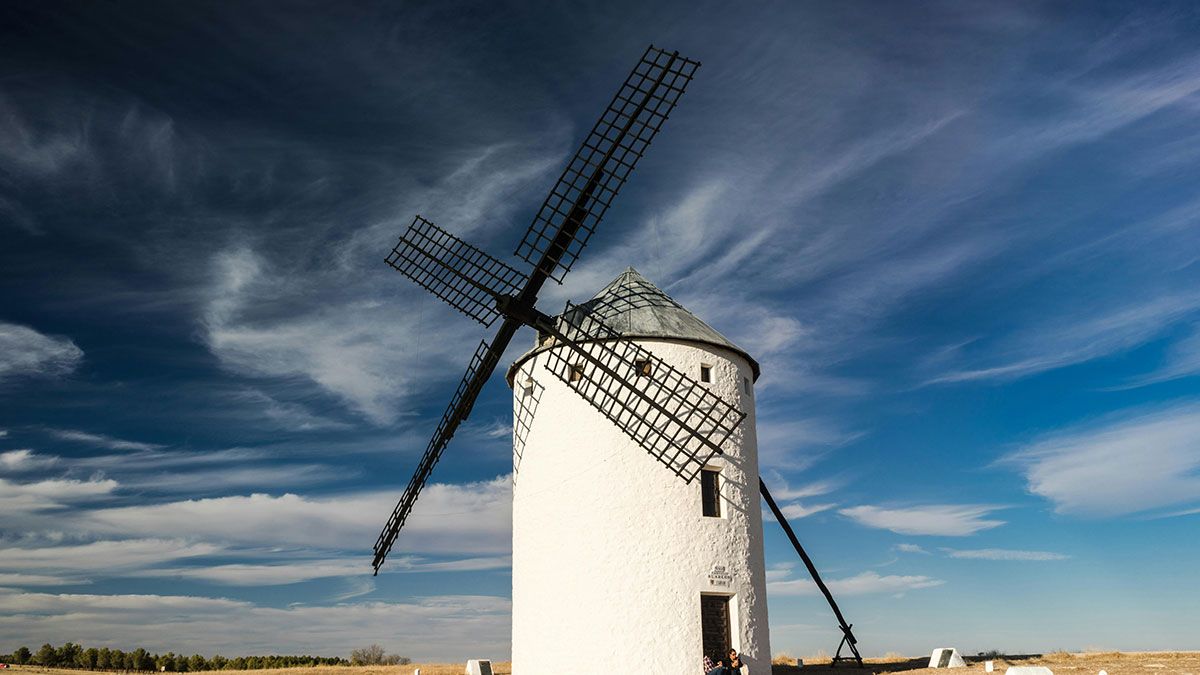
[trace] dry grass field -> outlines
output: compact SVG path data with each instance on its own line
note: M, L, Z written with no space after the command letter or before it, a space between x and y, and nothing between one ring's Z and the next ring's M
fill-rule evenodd
M227 670L217 671L199 671L194 675L411 675L415 669L419 668L422 675L462 675L465 671L465 662L452 664L424 663L417 663L401 666L321 666L309 668L266 669L237 671ZM15 666L4 672L13 675L87 675L89 671ZM511 675L511 664L504 662L492 662L494 675Z
M1057 675L1094 675L1103 669L1110 675L1200 675L1200 652L1136 652L1076 653L1058 652L1053 654L993 657L995 673L1001 675L1009 665L1040 665L1048 667ZM805 667L778 665L772 666L772 675L852 675L868 672L874 674L903 673L917 675L932 675L945 672L926 668L929 656L915 658L889 658L867 659L866 671L844 666L832 669L827 658L820 660L805 659ZM237 672L246 675L410 675L419 667L422 675L463 675L464 663L449 664L413 664L404 666L328 667L277 669L246 671L211 671L196 675L232 675ZM33 667L14 667L5 672L15 675L86 675L87 671L52 669ZM984 658L966 657L969 667L953 671L957 675L972 675L985 673ZM494 675L511 675L511 663L493 662ZM562 675L592 675L587 672L573 672L565 668Z
M1110 675L1200 675L1200 652L1125 652L1079 653L1057 652L1043 655L1016 655L993 657L995 675L1002 675L1008 666L1046 666L1057 675L1095 675L1102 669ZM945 674L945 670L925 668L929 660L929 655L917 658L865 659L868 671L874 674L899 673L922 675ZM864 672L844 666L831 668L828 658L812 662L807 659L803 668L775 665L771 675L846 675ZM954 670L955 675L970 675L985 673L984 658L964 656L969 667Z

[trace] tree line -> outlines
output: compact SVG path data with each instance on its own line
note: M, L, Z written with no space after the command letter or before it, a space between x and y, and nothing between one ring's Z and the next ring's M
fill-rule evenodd
M129 651L105 648L86 648L69 642L57 648L47 643L35 652L23 645L7 657L0 655L0 661L21 665L37 665L48 667L96 670L189 672L215 670L249 670L275 668L350 665L350 661L339 657L279 655L225 657L218 654L207 658L201 655L153 654L142 648Z

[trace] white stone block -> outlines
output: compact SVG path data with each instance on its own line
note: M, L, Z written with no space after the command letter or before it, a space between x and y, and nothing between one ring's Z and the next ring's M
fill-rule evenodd
M945 668L966 667L965 662L955 648L938 648L933 651L927 668Z
M1012 666L1007 669L1005 675L1053 675L1053 672L1049 668L1042 666Z
M985 672L990 673L994 671L994 662L990 660L985 661Z
M472 659L467 662L466 667L466 675L493 675L490 660L476 659Z

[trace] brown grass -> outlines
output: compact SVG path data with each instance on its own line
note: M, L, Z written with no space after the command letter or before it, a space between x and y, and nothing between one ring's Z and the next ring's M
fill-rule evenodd
M1041 655L1007 655L994 657L995 675L1002 675L1009 665L1045 665L1057 675L1094 675L1103 668L1110 675L1200 675L1200 652L1110 652L1072 653L1060 651ZM971 675L984 674L984 659L965 655L969 667L952 671L927 669L928 655L919 657L898 657L890 654L884 658L866 659L866 671L844 666L833 669L828 656L804 657L804 666L801 670L793 665L773 665L771 675L856 675L892 673L911 673L915 675ZM422 675L463 675L465 663L450 664L415 664L400 666L337 667L333 666L245 671L209 671L200 675L411 675L414 669L420 668ZM14 666L7 673L14 675L87 675L87 671ZM511 675L511 664L506 662L492 662L495 675ZM563 675L581 675L564 668Z
M929 656L894 659L866 659L867 672L874 674L901 673L916 675L985 675L984 660L994 661L994 675L1002 675L1009 666L1046 666L1057 675L1095 675L1101 670L1107 671L1108 675L1200 675L1200 652L1127 652L1073 653L1060 651L1041 655L1004 655L987 659L964 655L969 667L950 671L943 669L927 669ZM832 668L828 659L817 661L804 658L804 667L774 665L771 675L863 675L864 671L844 666Z
M411 675L415 669L420 668L422 675L463 675L465 671L465 662L451 664L441 663L416 663L400 666L323 666L280 669L197 671L195 675ZM32 666L12 666L10 670L2 671L14 675L89 675L89 671L47 668ZM511 664L507 662L498 662L492 661L493 675L511 675Z

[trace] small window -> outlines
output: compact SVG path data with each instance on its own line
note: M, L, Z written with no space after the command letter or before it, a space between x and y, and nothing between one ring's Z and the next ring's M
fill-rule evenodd
M743 377L743 385L744 393L751 394L751 383L748 377Z
M635 375L642 377L650 377L653 373L653 365L651 361L647 360L639 360L635 362Z
M570 368L569 380L573 383L581 381L583 377L583 364L580 363L571 365Z
M712 469L702 469L701 474L702 506L704 516L709 517L720 517L719 471Z
M712 367L706 364L702 364L700 368L700 378L701 382L706 383L712 383Z

